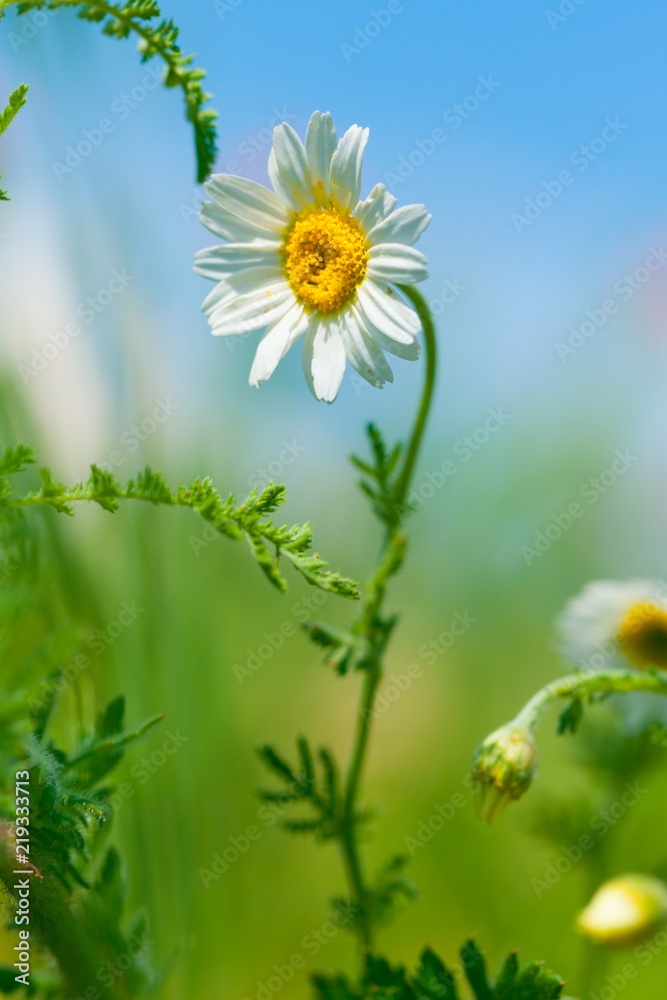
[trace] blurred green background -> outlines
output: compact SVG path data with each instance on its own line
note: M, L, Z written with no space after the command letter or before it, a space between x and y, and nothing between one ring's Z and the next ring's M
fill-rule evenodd
M280 10L261 0L234 5L165 4L210 72L223 133L219 167L264 180L268 130L277 111L302 130L314 105L333 109L341 130L354 121L372 125L363 191L388 176L489 73L503 85L437 150L394 187L401 201L425 201L435 217L423 243L433 265L425 293L437 315L442 346L438 398L416 480L423 503L411 526L410 556L389 598L402 617L386 663L389 678L418 663L424 673L378 718L365 795L379 810L365 854L376 869L459 793L467 801L413 858L409 872L421 893L382 934L382 950L409 963L427 941L451 960L465 936L475 932L494 965L516 945L526 958L543 957L578 989L583 949L571 926L599 874L579 863L539 898L534 885L570 844L538 841L529 830L546 794L589 796L590 817L610 803L603 786L578 764L577 742L552 738L553 725L544 725L539 783L491 830L478 823L465 778L476 743L565 667L554 646L553 620L567 598L591 577L665 576L665 276L660 269L628 297L615 283L641 266L665 234L664 60L658 43L666 12L657 2L585 4L555 26L542 3L509 13L490 3L404 4L399 16L348 60L343 50L374 17L365 4ZM380 539L345 456L363 448L363 425L371 418L392 438L407 434L421 381L421 366L395 362L396 384L381 394L349 377L337 403L328 409L309 398L296 350L258 393L245 385L254 344L215 341L197 310L207 285L190 273L192 252L209 241L196 220L190 142L175 93L149 91L125 120L109 109L145 77L131 45L116 45L60 12L30 33L16 19L3 21L3 90L25 78L33 86L30 105L2 142L2 172L13 197L0 222L4 442L24 438L62 477L79 478L91 461L110 464L122 479L148 461L174 482L210 473L222 491L244 492L271 477L288 483L287 521L313 519L318 550L345 573L363 579L372 567ZM354 722L359 679L332 677L298 630L267 655L282 627L297 626L314 594L293 574L286 598L273 592L244 550L222 539L202 545L202 526L185 511L124 509L112 518L99 510L81 511L71 523L47 511L43 521L56 524L58 584L69 613L88 634L116 622L124 602L142 609L80 679L85 704L126 691L130 722L164 711L166 721L128 756L123 776L130 790L117 809L115 836L124 847L131 900L149 911L165 998L224 996L267 1000L275 967L302 953L307 965L278 991L282 997L305 997L309 971L354 967L354 942L343 930L316 950L312 936L327 920L327 899L345 890L335 849L289 838L267 822L254 793L263 781L253 748L267 740L289 752L299 732L346 755ZM665 779L658 769L642 779L649 790L604 839L606 874L664 866ZM132 280L40 370L27 370L91 295L98 302L115 269ZM569 164L577 181L519 233L511 219ZM588 488L584 516L536 559L521 551ZM68 174L53 167L106 114L114 115L115 132ZM583 172L570 161L617 114L629 128ZM564 361L557 348L611 296L619 310ZM244 837L250 825L262 833L207 889L198 872ZM664 982L667 957L661 953L627 989L627 997L654 998ZM633 458L626 473L604 489L592 484L628 448ZM355 609L330 597L314 614L344 623ZM453 645L445 634L458 613L475 620ZM423 647L442 636L443 650L432 663ZM457 472L439 486L438 470L450 459ZM241 684L239 668L262 662Z

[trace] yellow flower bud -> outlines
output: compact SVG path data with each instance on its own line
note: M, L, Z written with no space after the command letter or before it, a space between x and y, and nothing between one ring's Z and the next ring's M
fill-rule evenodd
M667 885L657 878L639 874L631 874L615 878L603 884L577 919L576 926L580 932L596 942L612 947L629 947L642 941L667 920Z
M488 737L477 751L473 759L473 776L478 785L478 810L480 817L490 823L494 822L512 801L519 799L529 788L535 772L536 746L532 736L528 730L509 725L497 730Z

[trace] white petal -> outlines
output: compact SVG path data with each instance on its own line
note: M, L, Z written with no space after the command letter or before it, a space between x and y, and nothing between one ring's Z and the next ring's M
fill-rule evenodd
M196 252L194 268L197 273L211 279L219 281L244 268L253 266L276 267L280 265L279 250L281 245L277 242L263 241L258 240L253 242L241 244L230 244L203 249Z
M308 160L316 187L317 189L321 183L323 195L328 196L331 161L337 145L337 137L331 114L327 112L323 114L316 110L311 117L306 134L306 148Z
M284 273L280 268L270 267L248 267L232 275L227 276L216 285L205 299L201 309L210 316L217 307L241 295L245 294L284 282Z
M372 190L367 198L359 203L355 209L353 214L364 231L368 233L391 213L397 203L397 199L387 191L384 184L379 183Z
M413 361L418 359L421 354L421 345L417 339L405 344L392 339L386 335L380 330L370 324L367 317L362 314L358 307L352 306L357 320L364 330L367 335L384 351L403 359Z
M411 344L421 328L421 323L415 311L400 300L397 293L386 286L380 286L370 279L365 281L358 289L358 303L362 316L372 327L376 327L393 340L403 344Z
M326 321L316 318L311 321L304 341L303 356L304 371L310 388L316 398L331 403L337 396L344 374L347 357L337 320Z
M361 173L363 154L369 135L369 130L356 125L349 128L339 142L332 158L330 173L330 191L332 200L340 207L351 210L358 203L361 184Z
M382 351L363 328L353 308L341 316L340 331L347 356L351 363L359 374L372 385L381 389L386 382L393 382L393 373Z
M428 276L426 257L414 248L400 243L387 243L374 246L369 250L367 272L370 277L380 282L393 282L401 284L410 284L420 282Z
M253 362L249 379L250 385L257 387L269 378L273 373L278 364L298 338L307 330L309 319L299 303L291 306L286 314L273 326L267 332L259 343Z
M212 333L216 336L238 336L270 326L281 320L288 310L294 303L293 293L289 289L278 294L267 290L257 291L239 297L226 304L224 308L210 319Z
M314 317L310 317L308 326L304 340L302 350L302 363L304 375L311 393L315 396L312 372L313 348L314 338L317 326L317 319Z
M432 217L426 210L425 206L415 204L400 207L375 225L367 234L367 238L370 245L385 243L399 243L411 246L415 243L428 226Z
M254 268L239 273L220 283L222 287L220 300L215 303L207 301L205 308L214 334L219 335L241 334L271 325L291 305L295 302L294 294L280 272L272 271L268 269Z
M212 176L205 186L206 190L222 208L231 214L260 229L266 230L271 234L281 231L287 225L290 215L287 207L279 197L267 188L251 180L239 176L222 174Z
M375 329L370 332L376 343L385 351L405 360L414 361L418 360L421 354L421 346L417 338L411 344L404 344L392 339L379 330Z
M228 298L209 314L208 319L211 327L217 335L240 334L267 327L274 321L271 317L275 309L287 304L293 304L295 300L291 290L276 286L253 290L242 295L238 295ZM262 322L262 316L267 318Z
M274 143L269 157L268 172L274 190L296 211L315 204L314 183L303 143L292 127L286 122L274 128Z
M214 287L204 300L201 307L204 314L208 316L222 303L234 297L237 293L230 289L225 278L219 282Z
M249 242L254 239L274 236L274 231L268 231L263 227L255 225L235 215L224 209L216 202L208 202L203 205L199 215L200 220L207 229L222 239L237 243Z

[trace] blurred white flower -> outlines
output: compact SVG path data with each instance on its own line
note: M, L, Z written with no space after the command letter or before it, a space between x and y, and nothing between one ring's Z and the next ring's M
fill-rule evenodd
M414 361L420 350L415 338L421 326L417 313L390 285L416 283L427 277L425 256L412 247L431 220L423 205L411 205L396 209L397 200L379 183L365 200L360 201L361 165L369 130L353 125L338 142L330 113L314 113L307 128L305 146L289 124L277 125L269 161L269 174L274 192L251 180L232 175L213 175L205 188L214 201L205 205L199 217L205 226L228 243L197 252L194 266L200 274L218 283L202 305L215 336L232 336L265 329L251 369L250 385L258 386L269 378L290 347L304 334L303 363L307 381L316 398L332 403L341 385L347 359L369 383L379 388L394 379L384 351Z
M614 947L628 947L641 942L667 920L667 884L656 878L640 874L617 877L603 884L593 897L590 903L578 917L576 925L579 931L596 942Z
M590 670L618 666L624 659L639 668L652 667L667 669L667 584L660 581L641 579L623 581L595 581L590 583L567 604L556 625L563 651L579 668Z

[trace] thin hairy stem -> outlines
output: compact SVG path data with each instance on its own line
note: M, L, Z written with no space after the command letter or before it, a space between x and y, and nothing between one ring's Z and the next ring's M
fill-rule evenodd
M353 904L357 910L356 924L362 956L368 954L373 946L373 900L364 873L359 850L359 799L372 728L375 700L382 675L382 662L389 631L382 619L382 610L389 580L400 564L395 555L397 546L404 541L401 534L402 515L398 513L388 526L376 570L366 585L364 606L357 630L366 643L364 677L356 733L344 788L340 843ZM401 286L401 290L414 304L421 320L424 333L426 364L423 390L413 429L393 491L393 511L403 511L424 434L432 401L437 367L437 348L434 324L426 302L415 288Z
M595 673L576 673L568 675L547 685L528 702L515 719L515 724L519 727L535 728L544 712L553 702L578 698L587 698L597 695L638 691L667 695L667 673L654 671L618 670L603 671Z

